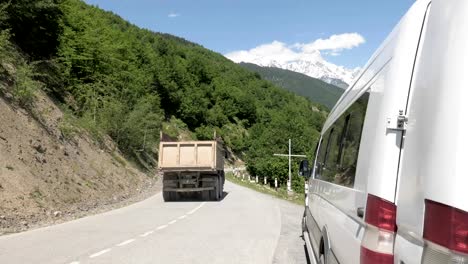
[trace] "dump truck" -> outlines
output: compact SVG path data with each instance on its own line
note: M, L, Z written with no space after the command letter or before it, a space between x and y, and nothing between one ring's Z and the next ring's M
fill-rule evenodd
M190 193L196 194L204 200L219 201L223 196L223 189L225 180L224 169L224 154L223 143L219 140L211 141L185 141L181 142L173 141L161 141L159 148L158 168L163 177L163 197L165 201L176 201Z

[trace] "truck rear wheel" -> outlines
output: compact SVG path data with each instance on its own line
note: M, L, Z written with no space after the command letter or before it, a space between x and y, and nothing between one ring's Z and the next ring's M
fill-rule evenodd
M213 183L213 185L214 189L209 191L210 200L214 201L218 201L220 196L219 193L220 186L219 183L219 178L217 177L215 177Z
M169 191L163 191L163 198L165 202L171 201L171 196Z
M180 196L179 192L171 191L173 192L170 192L172 202L173 201L178 201L180 197Z
M225 178L224 173L223 171L220 177L220 199L223 199L224 195L224 188Z
M219 187L218 186L219 194L219 199L220 201L223 197L223 186L222 177L219 181L218 185Z
M171 201L175 201L179 200L180 195L179 194L178 192L172 191L163 191L163 198L165 202Z
M210 199L210 191L203 191L202 190L201 195L202 200L207 201Z

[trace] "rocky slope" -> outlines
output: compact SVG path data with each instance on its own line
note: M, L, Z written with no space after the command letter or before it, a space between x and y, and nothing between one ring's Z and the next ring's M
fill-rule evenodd
M12 95L0 88L0 233L16 232L42 225L59 222L110 208L110 205L122 205L130 198L138 200L156 191L158 186L156 177L150 177L136 169L123 158L110 140L98 146L84 131L66 139L60 129L64 118L62 111L43 93L38 92L31 111L26 111L12 101Z

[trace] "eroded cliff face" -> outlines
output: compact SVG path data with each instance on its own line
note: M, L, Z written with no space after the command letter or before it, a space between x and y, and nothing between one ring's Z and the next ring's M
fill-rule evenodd
M71 136L63 136L63 112L44 94L38 91L32 107L27 111L12 101L10 94L4 92L0 99L0 233L16 232L43 225L64 221L124 204L133 200L137 200L156 192L158 188L157 177L140 172L122 157L110 139L106 139L104 143L97 145L85 131L76 130Z

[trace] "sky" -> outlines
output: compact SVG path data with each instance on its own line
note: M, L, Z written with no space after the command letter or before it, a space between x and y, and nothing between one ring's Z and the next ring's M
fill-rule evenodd
M318 50L327 61L349 68L362 67L400 19L416 0L248 0L85 0L85 2L113 12L125 19L138 26L158 32L169 33L199 44L214 51L224 54L249 54L253 51L258 52L269 52L273 49L281 55L293 52L297 55L304 54L313 49Z

